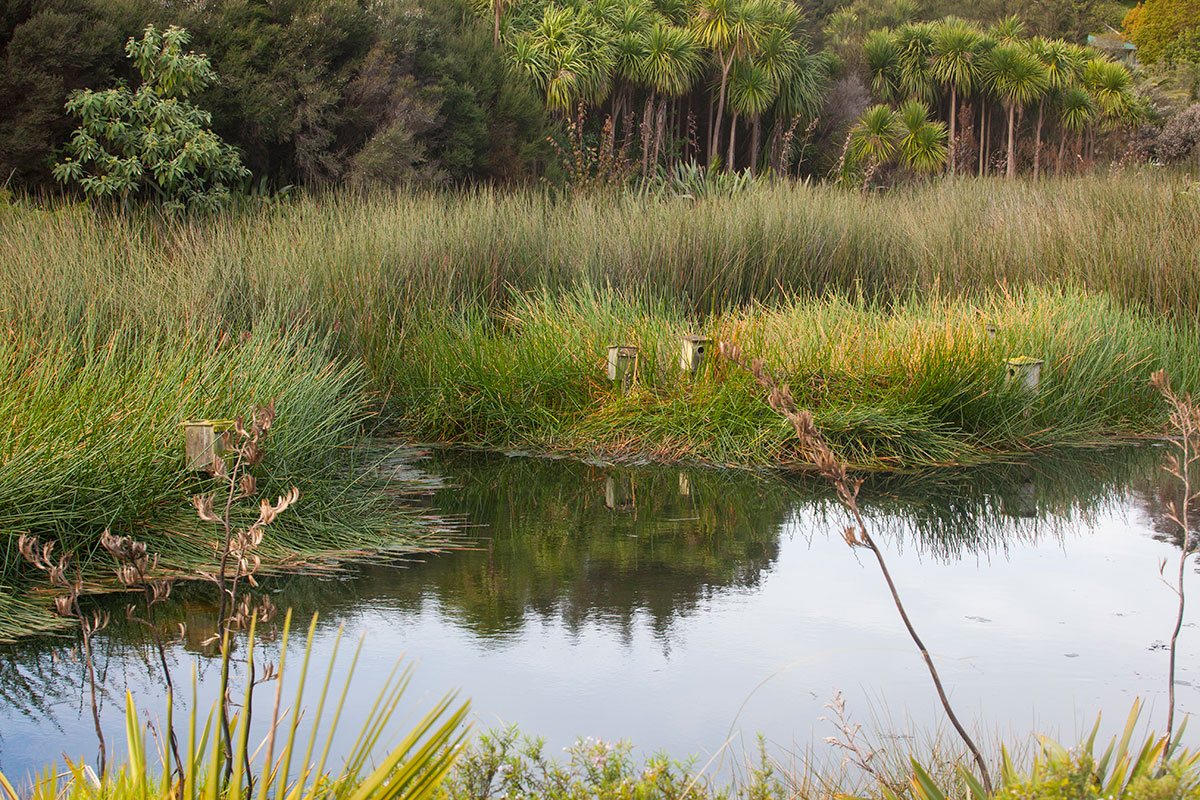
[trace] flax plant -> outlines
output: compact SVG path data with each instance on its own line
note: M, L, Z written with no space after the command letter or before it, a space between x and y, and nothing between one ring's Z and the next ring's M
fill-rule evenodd
M150 558L146 544L126 536L114 536L106 528L100 540L101 546L110 553L117 562L117 579L126 589L142 591L145 617L137 617L135 605L127 606L127 618L145 627L150 633L153 640L167 688L167 710L166 733L175 769L182 770L182 761L173 722L173 718L176 690L166 653L166 642L155 618L155 607L169 599L173 582L169 577L157 576L157 555ZM165 768L169 772L172 767L170 758L166 760ZM180 639L185 631L180 623Z
M788 385L770 373L762 358L746 359L739 345L724 341L718 344L719 355L750 374L758 384L767 391L767 402L771 408L788 422L795 434L803 454L815 467L819 474L833 486L839 499L852 516L853 524L843 528L843 537L851 548L865 548L875 556L900 616L910 636L920 651L935 686L939 699L951 723L976 762L983 786L989 795L993 790L987 765L979 749L953 711L932 658L909 618L881 551L869 533L860 512L857 500L863 481L861 477L851 477L847 463L835 456L817 427L811 412L798 408Z
M194 704L190 712L182 760L173 773L164 750L158 760L165 768L158 770L134 698L126 692L125 707L127 754L119 768L98 777L70 761L65 771L49 769L22 793L0 772L0 799L16 800L119 800L154 797L195 800L430 800L462 752L469 729L466 722L469 704L456 702L456 692L445 695L390 748L380 755L379 746L391 727L412 676L412 666L397 664L381 683L379 691L340 769L327 769L326 761L335 739L347 735L340 714L356 678L352 664L329 720L325 700L339 647L333 649L318 706L308 709L304 703L317 616L310 621L294 698L285 704L282 688L291 618L290 611L283 625L278 671L268 665L267 672L279 681L265 738L257 744L252 739L249 711L253 698L253 682L244 686L242 711L234 717L234 748L227 747L216 721L227 701L219 697L204 717ZM257 649L253 621L246 637L247 676L253 673ZM313 729L306 742L300 731L301 719ZM322 742L318 737L325 722L329 723ZM248 769L257 760L254 781ZM323 747L318 758L313 758L316 745ZM197 678L193 671L193 695Z
M1141 701L1135 700L1119 738L1114 736L1102 753L1097 752L1097 738L1101 720L1099 715L1088 736L1080 745L1069 749L1047 736L1040 736L1028 772L1021 773L1006 746L1001 746L1001 784L996 792L987 789L960 767L960 775L966 785L966 800L1068 797L1090 797L1111 800L1137 800L1141 798L1184 798L1194 796L1200 785L1200 755L1181 747L1183 725L1174 738L1149 732L1141 741L1133 739L1142 708ZM948 800L948 794L915 758L910 758L913 775L909 783L913 800ZM897 794L884 790L885 800L900 800ZM964 793L950 793L949 797L961 797Z
M194 496L192 501L200 521L219 525L218 568L216 574L205 574L216 586L219 594L216 630L209 641L219 643L221 655L221 700L218 711L218 726L227 748L232 748L233 734L227 698L231 657L231 633L251 628L259 620L268 621L276 614L273 605L265 598L256 605L249 596L239 597L239 584L243 579L252 586L257 586L255 575L261 565L261 558L257 552L267 527L300 498L296 486L272 503L265 499L260 501L258 517L251 524L238 527L233 521L235 502L253 497L258 491L256 479L248 470L260 463L264 454L264 440L275 420L275 403L256 408L248 427L241 416L222 435L222 451L232 452L233 464L227 464L225 455L214 448L209 471L225 497L218 513L215 506L218 490ZM248 667L247 687L248 697L258 683L251 663ZM234 764L226 762L226 780L233 779ZM248 717L251 713L251 706L248 700L243 713ZM250 771L248 761L244 770L249 781ZM263 680L273 677L268 673Z

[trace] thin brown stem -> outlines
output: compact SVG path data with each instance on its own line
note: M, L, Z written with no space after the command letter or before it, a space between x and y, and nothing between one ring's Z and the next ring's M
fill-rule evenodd
M106 744L100 719L94 661L91 645L91 628L83 614L78 599L77 590L72 597L72 603L76 616L80 621L84 654L89 682L91 710L99 747L98 758L99 775L103 778L106 772Z
M717 348L722 356L751 374L759 384L768 390L768 404L791 424L797 436L802 453L816 468L819 474L832 484L840 500L853 517L854 526L843 530L844 539L852 547L866 547L875 555L897 609L910 636L920 651L932 678L942 706L956 731L975 760L985 790L991 795L993 789L987 765L974 741L954 713L928 649L912 624L880 550L870 535L857 505L857 497L862 484L861 478L850 478L848 464L835 456L816 425L811 412L798 408L788 386L770 373L762 359L743 360L739 346L721 342Z
M1152 375L1151 382L1170 406L1170 426L1180 435L1175 444L1179 451L1178 456L1168 456L1166 470L1178 480L1182 491L1181 500L1171 502L1167 517L1179 528L1181 539L1181 551L1178 564L1177 583L1172 588L1178 595L1177 613L1169 644L1167 741L1171 742L1174 732L1176 692L1177 643L1183 624L1186 605L1185 586L1186 567L1189 557L1196 551L1191 530L1190 509L1199 496L1193 493L1190 476L1193 465L1200 459L1200 454L1197 450L1197 441L1200 437L1200 410L1189 395L1175 393L1164 370L1159 370Z
M859 529L859 535L875 556L888 587L895 605L910 636L920 651L931 677L943 708L952 725L970 752L980 772L983 785L989 796L993 791L990 775L985 760L974 741L959 720L952 707L930 653L910 620L895 584L881 552L867 531L856 505L852 503L849 507Z

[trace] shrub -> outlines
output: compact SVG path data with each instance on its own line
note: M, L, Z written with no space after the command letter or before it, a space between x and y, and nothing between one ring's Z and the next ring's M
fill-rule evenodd
M231 185L249 176L237 153L211 130L212 116L185 99L216 80L206 56L182 50L191 38L184 29L173 26L161 33L152 25L147 27L140 42L130 38L125 51L142 75L142 85L135 91L122 82L114 88L102 91L78 90L71 95L66 109L82 121L67 147L71 156L54 168L54 176L61 182L77 181L87 195L102 199L120 199L123 203L138 195L161 201L167 210L214 210L229 203Z

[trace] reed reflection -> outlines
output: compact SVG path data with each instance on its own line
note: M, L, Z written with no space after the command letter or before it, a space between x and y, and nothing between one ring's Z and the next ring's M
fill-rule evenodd
M781 536L839 536L844 514L826 483L813 477L656 466L617 466L476 454L438 453L417 466L441 477L444 486L426 500L442 512L464 517L470 549L427 557L421 562L362 565L339 576L282 576L264 579L262 588L279 608L292 607L300 620L320 610L322 629L329 630L368 611L385 613L393 625L404 626L429 611L469 633L483 646L502 646L532 624L556 622L575 635L589 625L609 629L626 639L640 618L667 647L675 621L701 612L706 601L722 593L755 592L778 560ZM1156 476L1161 453L1152 447L1077 453L1011 465L868 476L859 501L881 545L939 560L1002 554L1013 544L1085 533L1091 518L1137 496L1154 519L1162 488ZM53 704L78 701L81 669L71 638L42 636L0 651L0 701L11 713L52 719ZM184 623L186 635L170 656L183 665L198 657L202 674L217 653L205 645L217 613L211 586L180 584L157 618L168 635ZM96 600L112 612L113 623L96 641L98 668L111 675L131 670L155 676L153 640L141 626L123 620L124 596Z

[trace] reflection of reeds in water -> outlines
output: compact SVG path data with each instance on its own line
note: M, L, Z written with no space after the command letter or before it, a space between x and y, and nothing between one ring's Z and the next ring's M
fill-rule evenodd
M989 796L993 790L987 764L974 740L960 722L951 705L928 649L910 619L882 552L874 540L863 518L857 501L863 482L862 478L849 475L849 464L834 454L816 425L811 412L798 407L788 385L772 375L761 358L746 359L738 345L721 342L719 346L721 356L751 374L757 384L767 391L767 404L786 420L794 432L803 455L834 489L839 500L848 513L851 523L843 528L843 537L849 547L866 549L874 555L904 626L923 658L946 716L976 762L984 788ZM881 790L890 791L887 786L881 784Z
M427 558L398 571L392 566L362 566L336 577L275 576L265 579L277 606L305 615L320 609L324 625L354 616L361 605L385 603L414 614L432 599L474 634L487 638L516 636L533 616L560 620L572 631L590 623L626 632L644 614L656 635L668 642L673 619L691 613L714 594L755 588L776 563L780 536L801 513L832 531L840 530L844 517L829 486L812 476L685 468L687 495L680 491L680 467L595 465L572 461L441 451L419 468L451 485L432 496L437 513L461 519L477 549ZM865 519L890 552L910 548L940 560L1004 551L1015 544L1067 536L1086 528L1090 519L1124 500L1130 487L1156 472L1160 450L1145 448L1085 450L1028 463L918 472L867 474L858 499ZM158 620L168 633L186 622L185 650L207 657L214 651L201 642L211 636L215 604L202 587L184 583L158 613ZM119 661L122 649L137 662L154 656L153 642L137 627L124 623L123 597L91 600L112 610L114 621L97 646ZM10 651L13 661L54 671L45 640L29 639ZM1037 517L1015 516L1012 501L1032 483ZM610 478L620 509L605 506ZM22 700L15 694L4 701L11 707Z
M1174 729L1177 645L1185 614L1185 572L1189 557L1200 548L1200 541L1194 536L1192 520L1197 514L1196 506L1200 496L1200 489L1194 481L1194 468L1200 460L1200 407L1195 404L1189 394L1175 392L1165 371L1161 370L1154 372L1152 382L1170 408L1169 424L1176 438L1171 438L1163 470L1177 482L1178 492L1166 503L1164 519L1175 527L1179 540L1180 554L1178 562L1178 575L1172 587L1178 598L1178 611L1169 642L1169 701L1166 739L1170 741ZM1159 568L1165 578L1167 564L1165 558Z

